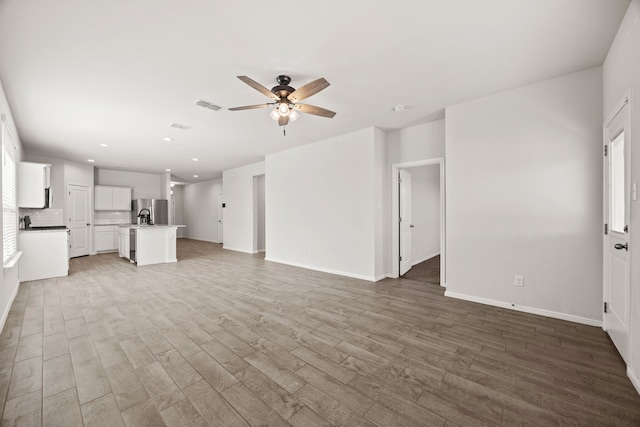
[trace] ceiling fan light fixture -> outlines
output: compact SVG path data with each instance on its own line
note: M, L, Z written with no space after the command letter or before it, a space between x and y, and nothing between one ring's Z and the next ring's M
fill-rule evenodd
M293 122L294 121L298 119L299 115L295 110L296 109L291 109L289 116L289 121Z
M270 116L273 120L278 121L280 116L280 115L277 108L275 108L270 114Z
M289 106L285 103L280 103L278 107L278 113L282 116L284 117L289 115L290 111Z

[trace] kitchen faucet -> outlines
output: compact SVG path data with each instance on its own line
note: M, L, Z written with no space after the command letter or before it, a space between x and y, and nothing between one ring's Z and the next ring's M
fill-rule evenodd
M144 208L142 209L141 209L138 215L140 219L139 223L142 224L152 225L151 220L151 214L149 209L145 208ZM143 210L144 211L148 212L145 214L143 214Z

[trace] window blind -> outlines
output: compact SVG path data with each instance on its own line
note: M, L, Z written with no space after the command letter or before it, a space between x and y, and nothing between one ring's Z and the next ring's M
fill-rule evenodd
M6 118L3 115L2 120L2 197L3 219L3 263L5 264L13 257L17 250L17 214L16 191L16 147L6 122Z

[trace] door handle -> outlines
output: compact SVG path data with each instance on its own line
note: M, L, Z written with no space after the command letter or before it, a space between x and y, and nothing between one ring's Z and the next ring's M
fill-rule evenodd
M415 226L412 224L410 224L410 228L414 228Z
M628 250L628 243L623 244L619 244L619 243L614 245L614 248L618 250L625 249L627 252Z

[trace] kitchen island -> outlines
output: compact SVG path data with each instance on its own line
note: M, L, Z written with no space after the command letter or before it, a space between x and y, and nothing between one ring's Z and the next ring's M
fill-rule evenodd
M185 226L182 225L121 225L119 228L119 255L140 266L153 264L177 262L176 251L176 242L177 228Z

